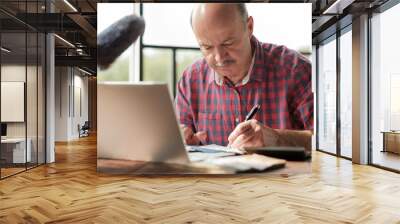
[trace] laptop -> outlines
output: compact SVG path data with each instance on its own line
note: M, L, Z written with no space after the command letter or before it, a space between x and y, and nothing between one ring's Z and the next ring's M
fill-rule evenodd
M119 159L159 162L176 163L188 163L189 159L181 136L181 132L174 111L171 97L166 84L149 83L143 82L134 84L130 83L123 83L105 82L98 84L98 98L97 109L98 131L97 136L98 158Z
M187 164L191 162L209 161L229 166L229 161L221 160L222 157L227 158L236 154L229 152L215 152L203 153L205 148L198 150L193 150L193 148L185 147L181 132L174 109L172 98L166 84L150 82L128 83L104 82L98 82L97 125L98 125L97 138L97 155L99 159L113 159L157 162ZM239 158L235 158L233 164L243 163L248 169L252 167L251 161L244 157L242 162ZM231 164L233 168L236 165Z

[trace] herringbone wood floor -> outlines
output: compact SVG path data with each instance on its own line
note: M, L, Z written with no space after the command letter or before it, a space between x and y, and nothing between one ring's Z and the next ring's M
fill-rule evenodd
M113 176L96 173L96 144L94 136L67 144L56 144L56 163L40 167L0 181L0 223L178 223L355 223L400 223L400 175L368 166L352 165L350 161L336 158L316 151L313 156L313 172L309 174L297 175L289 177L273 176L259 176L243 175L239 177L143 177Z

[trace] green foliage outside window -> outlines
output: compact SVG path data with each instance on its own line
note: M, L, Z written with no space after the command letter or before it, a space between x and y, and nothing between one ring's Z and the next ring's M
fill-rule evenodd
M143 51L143 81L154 81L167 83L171 92L177 83L173 83L173 57L172 49L166 49L144 48ZM104 71L100 70L98 73L98 81L129 81L129 63L130 57L123 57L116 60L111 67ZM178 81L182 75L185 69L197 60L203 56L199 50L191 50L181 49L176 51L176 81Z
M98 81L129 81L129 57L124 57L116 60L111 66L111 67L104 71L100 70L98 71L98 75L97 77Z
M178 81L182 75L185 69L197 60L201 58L202 56L201 52L198 50L178 50L176 56L177 54L177 68L176 81Z
M175 82L172 86L173 76L173 57L172 50L168 49L160 49L145 48L143 51L143 67L144 65L143 74L143 81L158 81L162 82L167 83L172 93L172 88L175 88ZM177 50L176 55L177 71L176 78L177 82L185 69L191 64L201 57L200 51L194 50Z
M143 51L143 81L158 81L163 82L168 84L171 89L172 82L172 70L173 72L172 63L172 50L166 49L158 49L145 48Z

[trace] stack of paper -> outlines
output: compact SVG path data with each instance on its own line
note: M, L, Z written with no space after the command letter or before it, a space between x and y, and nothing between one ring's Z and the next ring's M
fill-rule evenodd
M223 152L208 153L202 152L190 152L188 155L191 162L198 162L212 160L217 158L229 156L233 156L236 155L235 153Z
M284 167L286 163L286 160L269 157L257 154L247 154L242 150L234 148L217 145L207 145L203 146L186 146L189 156L191 162L199 162L216 165L234 170L236 172L259 171L263 171L267 169Z
M209 145L199 146L186 146L187 151L190 152L199 152L210 153L225 152L239 154L245 154L245 151L237 148L230 147L213 144Z
M260 155L256 154L249 154L247 155L233 156L217 158L213 160L207 161L212 164L229 168L233 169L237 172L242 172L254 170L257 171L263 171L267 169L285 167L286 161L281 159L277 159L270 157Z

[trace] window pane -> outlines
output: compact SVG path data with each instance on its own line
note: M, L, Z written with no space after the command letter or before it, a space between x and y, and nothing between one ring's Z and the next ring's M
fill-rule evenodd
M311 52L311 22L310 24L312 14L311 9L311 4L302 4L280 3L269 4L251 3L246 4L249 13L254 19L254 34L260 41L282 45L284 45L292 49L300 51L303 53Z
M2 178L25 170L25 166L26 158L30 159L29 153L26 155L26 121L24 116L25 110L25 92L27 68L26 61L26 32L20 32L16 33L1 33L1 47L8 49L7 51L1 50L1 99L2 106L1 109L1 123L6 125L6 134L3 134L10 143L4 143L3 139L0 149L1 151L1 172ZM4 100L6 99L13 99L11 100Z
M300 51L308 57L311 53L311 22L311 4L257 4L247 3L248 14L254 18L254 36L262 42L267 42L275 44L283 44L290 48ZM143 38L143 44L148 46L155 45L167 47L199 47L190 23L191 12L196 4L178 3L170 4L163 4L147 3L143 5L143 16L146 22L146 29ZM177 51L177 57L176 80L179 80L185 67L191 64L197 58L197 54L183 53L184 57ZM286 15L291 14L291 19L287 20ZM169 77L164 77L164 79L169 79Z
M118 59L108 68L109 69L103 71L103 70L98 69L98 80L101 81L128 81L129 79L129 57L123 57Z
M172 51L168 49L164 49L145 48L143 51L143 81L156 81L160 82L167 83L169 88L172 94L172 91L173 64L172 55Z
M400 113L399 108L400 84L400 64L398 60L398 53L400 50L400 43L399 45L400 34L398 31L398 21L400 21L400 4L399 4L382 13L374 15L371 20L372 30L372 77L371 83L372 93L371 107L372 123L372 142L373 146L372 163L398 170L400 170L400 155L392 152L400 153L400 133L391 135L391 133L386 135L390 139L384 139L383 132L387 132L400 130ZM383 144L385 141L385 147Z
M37 67L38 59L38 48L37 50L38 42L38 36L36 32L28 32L27 37L28 51L27 60L28 58L27 67L27 76L26 85L27 97L26 101L27 105L26 109L27 113L27 135L28 147L31 153L28 153L28 157L29 155L27 166L32 167L37 165L38 151L37 133L38 129L37 122L37 103L38 105L37 97L38 65Z
M318 50L319 52L318 57L319 62L318 79L318 116L318 143L319 149L332 153L336 153L336 41L334 40L326 44L320 46Z
M134 7L138 4L126 3L120 3L116 4L108 3L101 3L97 5L98 12L97 13L98 25L97 34L99 34L111 25L123 17L134 13ZM104 70L98 69L98 75L97 77L99 81L130 81L130 63L133 63L133 57L134 49L132 45L122 53L122 55L117 58L110 67Z
M45 163L45 152L46 154L45 147L45 81L46 83L45 74L45 60L46 55L45 48L45 36L42 32L39 35L38 55L39 59L38 70L38 164L42 164Z
M341 65L340 80L340 109L341 131L341 155L351 158L352 156L352 34L351 30L340 37L340 61Z
M311 4L271 4L247 3L248 14L252 16L254 20L254 34L260 41L278 44L283 44L293 49L311 51L311 22ZM197 41L193 33L190 23L190 18L191 12L195 4L182 3L168 4L147 3L143 5L143 13L146 23L146 30L143 37L143 43L149 45L177 46L198 47ZM287 15L291 15L288 21Z
M400 97L400 71L397 75L397 73L392 73L390 78L390 129L393 130L400 130L400 119L399 121L400 115L400 101L398 97L399 95Z
M178 81L181 77L185 69L197 60L203 57L200 51L201 50L177 50L176 55L177 59L177 68L176 81Z
M39 36L36 30L27 30L27 65L26 88L26 111L27 148L28 153L27 156L27 167L30 168L37 166L38 162L38 71L39 73L38 66L39 61L38 54ZM27 2L27 9L26 9L28 13L39 13L40 3L35 1L33 2ZM36 23L39 21L34 21L32 22ZM33 20L38 19L34 18Z
M191 11L195 4L187 4L189 3L181 4L177 3L173 4L165 4L147 3L143 5L143 15L146 22L146 29L143 38L143 43L151 45L159 45L193 47L197 47L198 45L190 25L190 17Z

